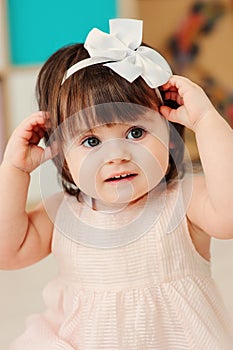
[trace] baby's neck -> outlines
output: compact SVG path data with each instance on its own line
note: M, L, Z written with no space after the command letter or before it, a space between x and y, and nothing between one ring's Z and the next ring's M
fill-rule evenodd
M124 211L125 209L128 210L132 209L136 207L142 208L146 205L151 202L152 198L159 198L162 193L166 193L168 189L166 185L167 184L162 183L157 186L148 192L147 192L138 198L132 201L124 203L113 203L105 202L101 200L93 198L84 193L81 192L81 196L84 201L92 210L101 212L112 213L116 213ZM168 187L171 188L170 184Z
M148 194L147 193L133 201L126 203L107 203L97 199L88 197L85 195L83 195L85 201L91 206L93 210L103 212L110 212L112 213L121 211L127 208L128 210L136 204L140 202L140 203L142 206L145 201L146 203L147 196Z

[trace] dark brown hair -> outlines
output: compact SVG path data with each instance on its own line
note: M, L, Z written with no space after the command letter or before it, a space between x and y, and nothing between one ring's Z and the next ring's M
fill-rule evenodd
M45 136L45 141L48 142L55 131L67 118L74 115L78 112L92 106L114 102L121 102L133 104L146 107L158 111L161 103L155 92L155 90L149 87L141 77L137 78L133 83L130 83L107 67L102 64L98 64L90 66L79 71L72 75L62 84L63 77L69 67L82 60L90 56L82 44L75 44L60 49L49 58L42 67L38 77L36 89L39 108L40 110L49 112L49 122L47 132ZM170 133L170 138L174 146L171 150L169 156L169 167L166 176L166 182L176 178L182 166L184 149L183 140L184 127L178 124L173 124ZM60 156L63 151L62 144L58 145L59 150L58 154L53 160L58 170L64 190L73 195L77 195L79 191L72 179L65 158ZM129 113L127 119L133 121L133 115ZM96 120L103 123L103 116L101 116L102 120ZM166 104L171 103L166 100Z

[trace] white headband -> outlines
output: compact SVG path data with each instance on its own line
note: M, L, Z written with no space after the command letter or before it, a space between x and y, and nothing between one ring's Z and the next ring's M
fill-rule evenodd
M158 87L166 83L172 75L171 69L166 60L155 50L145 46L140 46L142 41L142 29L143 23L141 20L129 19L113 19L109 21L110 30L110 34L103 32L96 28L92 29L87 36L84 46L91 57L78 62L70 67L66 72L63 78L62 84L73 74L79 70L88 66L100 63L106 63L103 65L110 68L119 75L131 83L140 76L145 80L149 87L156 89L156 93L161 97Z

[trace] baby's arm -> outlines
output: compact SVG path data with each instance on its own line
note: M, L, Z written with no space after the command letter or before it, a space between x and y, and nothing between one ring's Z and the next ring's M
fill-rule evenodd
M30 174L34 169L40 165L42 158L45 160L51 157L49 150L44 151L38 144L40 140L44 135L45 125L45 118L41 112L37 112L22 122L14 131L7 145L2 164L0 167L0 269L11 269L20 268L30 264L46 256L50 251L50 245L52 230L52 224L42 205L40 205L33 211L27 214L26 209L27 196L30 179Z
M202 89L197 85L185 78L177 76L173 76L170 80L163 88L167 99L175 99L181 106L176 110L172 110L164 106L161 109L161 113L169 120L182 124L191 129L195 132L197 144L204 172L204 177L200 177L194 178L194 186L191 200L187 215L192 223L198 226L212 236L220 238L233 238L233 220L232 216L233 200L233 184L232 180L233 168L233 134L232 130L225 120L218 113Z

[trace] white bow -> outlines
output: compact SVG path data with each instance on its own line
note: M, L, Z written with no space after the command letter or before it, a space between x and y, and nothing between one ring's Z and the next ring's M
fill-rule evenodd
M166 60L155 50L145 46L141 46L142 36L142 26L143 22L141 20L127 19L113 19L109 21L110 29L110 34L105 33L95 28L90 31L87 37L84 46L91 57L77 63L68 69L63 79L63 83L70 76L79 70L90 65L99 63L103 63L131 83L140 75L151 88L156 88L166 83L172 75L171 69Z

